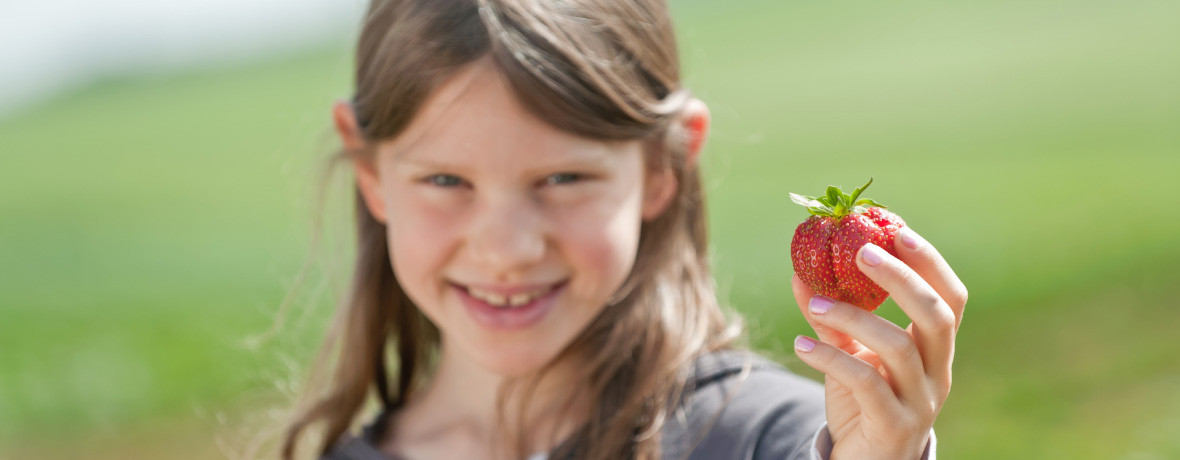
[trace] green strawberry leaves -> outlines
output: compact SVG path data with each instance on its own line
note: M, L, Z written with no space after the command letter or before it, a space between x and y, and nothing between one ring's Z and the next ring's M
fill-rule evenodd
M871 178L866 184L859 188L855 190L851 196L845 195L843 196L847 196L849 202L856 202L859 197L869 186L873 182L873 178ZM830 186L829 190L835 187ZM838 187L836 190L839 191Z
M842 204L846 204L846 202L842 202L843 194L839 188L835 186L828 186L827 191L826 197L827 199L826 203L832 206L837 206Z
M814 215L827 216L833 215L834 210L829 206L820 201L814 197L790 193L792 201L807 208L810 213Z
M860 198L861 194L870 186L874 179L870 178L868 182L859 188L855 189L851 195L844 193L838 186L828 186L825 196L815 197L790 193L790 197L792 201L807 208L811 215L837 217L842 217L849 214L863 213L867 211L868 207L876 207L885 208L886 206L868 198Z

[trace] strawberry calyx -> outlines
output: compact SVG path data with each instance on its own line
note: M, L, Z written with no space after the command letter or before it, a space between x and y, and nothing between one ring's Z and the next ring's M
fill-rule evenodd
M838 218L851 214L865 213L869 207L875 207L886 208L886 206L867 198L860 197L873 181L872 177L868 182L859 188L855 189L852 194L844 193L838 186L828 186L825 196L815 197L790 193L791 200L797 204L804 206L812 215Z

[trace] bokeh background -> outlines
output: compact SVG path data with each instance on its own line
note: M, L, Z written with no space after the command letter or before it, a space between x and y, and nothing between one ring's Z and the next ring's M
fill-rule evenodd
M871 196L894 209L940 249L972 291L957 348L954 389L936 426L942 459L1034 458L1147 460L1180 458L1180 312L1176 196L1180 190L1180 2L1068 0L935 2L670 0L678 23L686 81L712 108L715 124L705 159L717 277L724 299L747 317L753 346L814 377L791 353L792 338L807 331L790 294L789 239L805 211L789 202L788 192L817 194L828 184L856 187L872 176ZM137 2L128 0L0 3L0 459L226 458L252 433L274 423L319 342L348 267L348 175L326 173L324 160L334 147L328 116L331 101L348 96L352 42L363 6L360 0ZM899 323L905 319L890 300L881 313ZM333 177L318 212L319 180Z

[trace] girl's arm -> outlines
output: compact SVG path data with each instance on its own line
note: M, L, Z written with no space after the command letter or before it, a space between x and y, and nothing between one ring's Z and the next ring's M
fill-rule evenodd
M830 459L918 459L927 446L934 421L949 393L955 339L967 298L966 288L936 249L909 228L903 228L896 239L897 259L870 243L857 253L859 269L889 293L913 323L903 329L883 318L852 305L817 296L796 277L793 281L795 296L807 320L815 330L820 342L801 335L796 341L797 355L807 364L825 374L825 411L833 446Z

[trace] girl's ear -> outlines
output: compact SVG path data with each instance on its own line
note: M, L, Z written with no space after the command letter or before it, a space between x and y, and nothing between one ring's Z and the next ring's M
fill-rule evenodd
M382 224L386 223L385 207L380 188L379 176L372 155L366 154L367 144L356 120L355 113L350 103L343 101L338 101L333 105L332 114L335 128L344 148L348 154L352 162L358 189L370 214Z
M687 169L691 170L699 165L699 158L708 135L711 122L710 112L706 104L699 99L693 98L688 101L681 117L681 123L687 135L687 148L686 155Z
M685 154L685 171L691 171L699 165L699 158L706 140L711 120L708 106L702 101L693 97L687 104L679 118L680 128L685 134L684 139L687 144ZM666 167L661 170L649 171L646 179L642 216L644 220L653 220L665 210L677 193L678 185L671 168Z
M352 106L348 101L338 100L333 104L332 113L335 128L342 142L343 147L351 154L355 152L359 152L363 150L366 143L360 129Z

